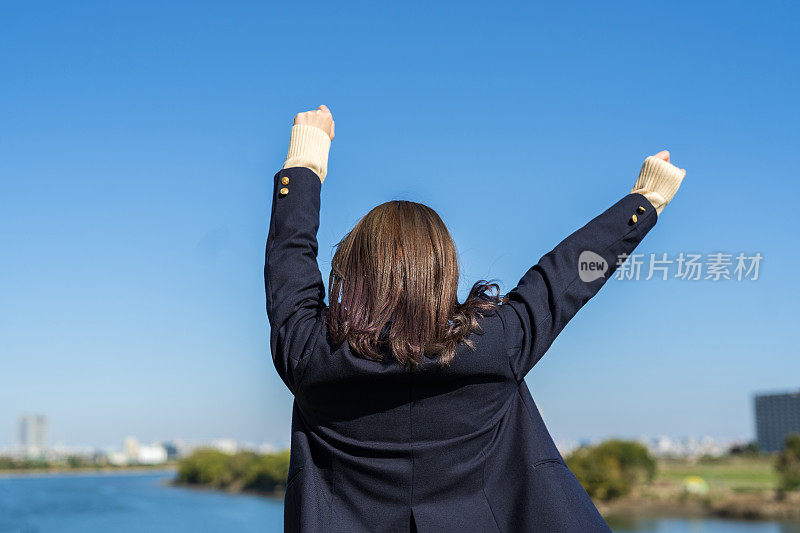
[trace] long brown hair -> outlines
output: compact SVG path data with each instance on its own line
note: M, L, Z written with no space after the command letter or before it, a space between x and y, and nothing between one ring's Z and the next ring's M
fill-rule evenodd
M390 201L373 208L336 246L329 282L329 308L327 314L327 325L332 341L337 344L347 341L357 354L368 359L383 360L382 348L390 348L392 354L402 365L417 366L425 356L436 358L445 365L451 361L460 341L472 346L467 337L479 328L477 319L500 303L498 284L482 280L475 283L464 303L459 303L457 293L459 275L458 258L454 242L446 226L434 210L422 204L408 201Z

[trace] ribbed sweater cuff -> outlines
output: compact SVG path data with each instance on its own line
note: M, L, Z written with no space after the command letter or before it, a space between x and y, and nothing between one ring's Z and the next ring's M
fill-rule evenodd
M291 132L290 144L286 161L283 168L302 167L308 168L317 174L322 183L327 175L327 164L331 140L326 132L319 128L307 125L293 125Z
M643 194L653 205L660 216L664 208L672 199L678 190L685 175L684 171L661 159L651 156L646 158L634 187L631 192Z

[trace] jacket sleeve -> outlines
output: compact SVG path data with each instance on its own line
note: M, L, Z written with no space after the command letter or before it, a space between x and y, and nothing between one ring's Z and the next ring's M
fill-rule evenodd
M295 167L281 170L274 177L273 198L270 225L266 246L265 271L266 307L271 330L270 341L274 364L280 376L290 390L295 393L309 353L313 350L315 342L321 337L325 290L317 262L318 245L316 236L319 224L321 182L318 176L309 168Z
M542 357L558 335L583 305L596 294L617 268L618 258L631 253L657 221L656 209L642 194L628 194L610 208L568 237L547 254L522 277L518 285L508 293L508 301L500 307L498 313L502 319L512 371L519 382ZM603 260L607 269L600 275Z

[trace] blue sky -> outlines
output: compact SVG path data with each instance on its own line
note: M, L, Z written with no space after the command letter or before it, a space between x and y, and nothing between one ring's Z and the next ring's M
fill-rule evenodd
M464 289L478 278L497 278L508 291L531 264L561 239L630 191L644 157L666 147L688 175L679 193L638 252L760 252L764 257L758 282L612 281L572 322L527 380L556 440L643 435L751 436L753 391L800 387L796 334L799 260L796 220L800 47L795 26L800 9L790 3L710 3L545 5L466 3L457 9L431 3L154 3L4 3L0 15L0 448L14 445L17 415L40 411L51 418L52 441L107 446L125 437L202 439L227 436L243 440L287 443L291 401L269 360L262 273L272 176L284 159L293 114L326 103L338 123L322 200L319 262L327 280L332 246L370 207L390 199L411 199L432 205L449 225L459 247Z

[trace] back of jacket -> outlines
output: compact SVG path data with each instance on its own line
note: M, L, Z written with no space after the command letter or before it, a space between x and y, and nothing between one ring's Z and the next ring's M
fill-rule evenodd
M430 359L413 371L399 365L389 353L383 361L370 361L353 353L348 344L332 346L324 322L324 288L316 261L321 181L306 168L288 168L277 173L267 247L265 276L273 358L279 374L294 395L290 470L285 498L285 530L294 531L608 531L603 519L559 455L523 380L573 315L599 290L616 268L619 257L631 253L656 221L656 212L643 195L630 194L566 239L528 271L508 296L507 302L479 320L480 331L471 334L473 349L462 343L448 367ZM604 275L585 282L579 275L581 255L589 251L606 263ZM292 185L288 194L278 193L278 185L285 176Z

